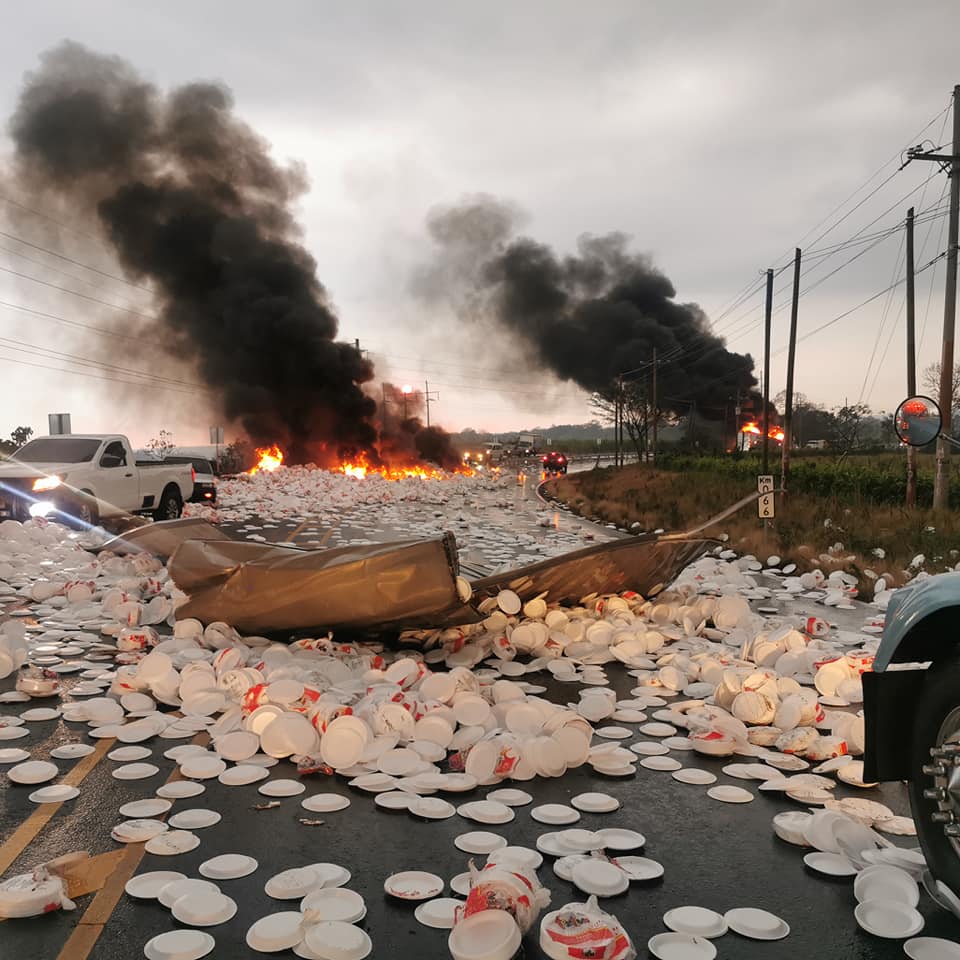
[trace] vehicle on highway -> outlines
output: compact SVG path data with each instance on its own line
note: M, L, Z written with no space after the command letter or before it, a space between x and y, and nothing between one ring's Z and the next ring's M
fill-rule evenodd
M566 456L562 453L558 451L552 451L542 457L543 470L548 473L553 473L566 474L568 465Z
M215 467L211 461L203 457L175 456L165 456L163 463L190 464L194 470L194 486L190 502L205 503L216 503L217 497L217 487Z
M82 527L95 525L102 519L130 513L147 514L158 520L176 519L181 515L184 502L192 497L194 471L191 464L166 464L161 461L136 460L128 439L121 435L61 435L34 438L0 464L0 518L27 519L32 516L58 515L65 521Z
M505 455L505 447L503 443L498 441L491 441L486 444L483 453L486 464L494 466L501 464Z
M911 806L920 843L933 879L955 891L960 891L960 641L960 572L949 572L916 581L893 594L887 607L883 631L871 672L863 674L865 733L864 781L907 780ZM931 443L941 432L940 410L932 399L912 396L898 408L893 425L902 442L917 447ZM953 438L944 437L949 443L959 445Z

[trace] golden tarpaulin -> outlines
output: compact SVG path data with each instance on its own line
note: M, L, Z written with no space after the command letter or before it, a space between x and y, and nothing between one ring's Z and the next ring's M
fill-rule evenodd
M185 520L156 523L110 541L102 548L127 553L141 550L167 558L171 579L190 599L176 611L178 619L193 617L205 623L221 620L249 634L324 630L363 631L431 628L474 622L480 618L474 606L461 600L457 589L458 565L456 541L451 532L438 539L401 541L308 551L286 544L269 544L235 540L206 521ZM670 583L682 568L717 544L704 538L633 536L593 545L561 556L473 581L473 604L504 589L514 590L523 601L544 593L549 601L575 603L585 596L632 590L649 597Z

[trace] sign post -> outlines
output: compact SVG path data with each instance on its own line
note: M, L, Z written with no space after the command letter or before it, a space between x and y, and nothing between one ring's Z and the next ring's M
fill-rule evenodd
M224 428L220 426L212 426L210 429L210 443L216 445L216 462L218 473L220 468L220 446L224 441Z
M71 415L67 413L59 414L48 414L48 429L50 435L67 435L71 434Z
M757 485L758 493L762 495L758 497L758 515L760 519L766 520L775 518L774 476L770 475L759 475L757 479Z

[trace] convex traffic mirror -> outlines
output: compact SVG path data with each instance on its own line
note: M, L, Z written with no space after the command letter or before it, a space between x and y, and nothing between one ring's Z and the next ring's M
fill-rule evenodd
M935 401L927 397L918 395L905 399L897 409L894 419L894 427L900 441L908 445L918 447L927 445L937 438L941 431L942 419L940 408Z

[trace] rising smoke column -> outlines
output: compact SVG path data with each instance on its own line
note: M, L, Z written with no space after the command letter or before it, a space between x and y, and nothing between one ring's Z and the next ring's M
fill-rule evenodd
M550 247L531 239L516 236L517 211L493 197L481 194L455 206L434 208L427 217L427 227L435 249L435 259L414 277L413 291L429 301L450 303L463 320L478 323L494 321L533 364L590 392L607 392L620 373L641 368L648 371L654 347L662 363L658 372L660 408L685 413L694 402L700 416L721 419L729 397L754 385L752 357L728 351L722 339L710 332L706 316L697 304L677 302L673 284L646 257L629 251L629 238L619 233L597 237L586 235L579 238L576 255L560 257Z
M56 194L81 215L95 215L129 276L151 283L159 301L158 328L144 333L167 351L192 363L231 421L238 421L256 444L280 443L293 463L372 450L377 436L371 421L377 407L360 386L374 376L372 366L354 346L336 341L338 321L315 274L317 264L301 245L291 206L307 187L302 170L278 166L270 157L267 143L234 114L231 93L220 84L193 83L164 94L139 77L131 65L67 41L42 56L39 70L29 73L10 127L15 146L15 177L30 195Z

